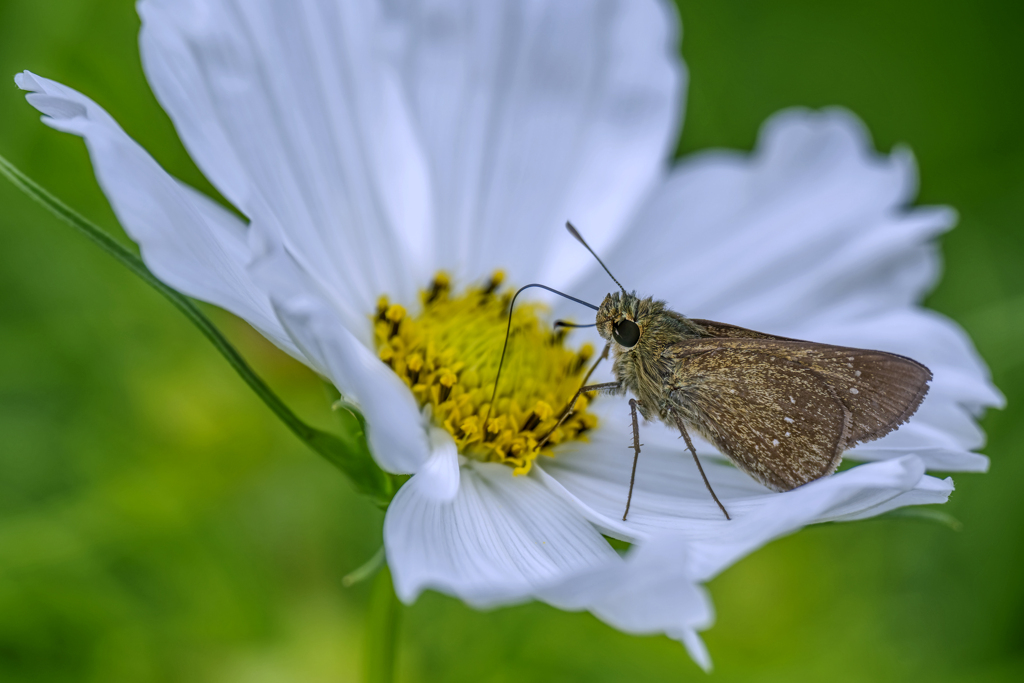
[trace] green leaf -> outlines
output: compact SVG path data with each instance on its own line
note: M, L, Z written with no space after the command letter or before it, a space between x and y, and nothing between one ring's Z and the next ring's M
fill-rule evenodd
M356 489L382 507L387 506L402 481L380 469L372 458L366 441L364 418L351 404L344 404L345 410L337 410L342 433L335 435L313 428L301 420L266 384L220 331L191 300L160 281L146 266L142 260L98 226L79 214L25 175L5 158L0 155L0 173L26 194L59 218L78 230L164 296L190 320L224 357L236 372L290 430L310 447L346 474Z

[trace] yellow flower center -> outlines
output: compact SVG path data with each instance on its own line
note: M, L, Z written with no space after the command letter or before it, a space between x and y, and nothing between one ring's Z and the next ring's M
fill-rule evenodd
M433 421L452 434L462 455L481 461L506 463L518 474L526 474L539 454L552 456L551 447L575 439L585 439L585 433L597 425L597 416L587 412L587 398L581 395L571 416L551 432L583 380L595 348L585 343L577 352L564 345L565 329L554 330L539 317L545 308L535 303L518 303L512 316L509 342L494 405L491 400L505 336L512 293L501 289L503 275L499 270L482 287L470 288L458 296L452 296L450 279L443 273L437 275L429 288L421 292L421 312L414 317L385 297L380 298L374 318L376 347L380 358L409 386L421 407L430 406Z

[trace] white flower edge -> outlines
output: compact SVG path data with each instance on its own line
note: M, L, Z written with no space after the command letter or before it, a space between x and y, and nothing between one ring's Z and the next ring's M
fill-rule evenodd
M710 628L714 621L713 605L704 587L681 576L681 570L689 565L690 546L687 540L668 531L630 549L623 561L580 574L540 592L541 599L568 611L586 609L605 622L624 632L636 635L665 635L682 643L695 662L708 673L712 667L711 658L698 632Z

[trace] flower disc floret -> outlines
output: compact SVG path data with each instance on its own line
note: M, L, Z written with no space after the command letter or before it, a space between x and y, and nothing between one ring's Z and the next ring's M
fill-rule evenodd
M529 471L538 454L552 455L552 446L582 438L598 424L596 416L587 411L587 399L581 396L571 416L555 429L559 418L583 380L595 350L587 343L575 351L565 345L566 329L553 330L542 320L543 306L535 303L519 303L512 315L509 342L496 399L490 404L509 319L512 292L502 288L503 275L499 270L484 285L470 288L454 297L449 277L441 272L420 295L421 311L414 316L384 296L379 300L374 318L375 342L378 355L409 386L421 408L428 409L434 422L452 434L462 455L481 461L507 463L520 475Z

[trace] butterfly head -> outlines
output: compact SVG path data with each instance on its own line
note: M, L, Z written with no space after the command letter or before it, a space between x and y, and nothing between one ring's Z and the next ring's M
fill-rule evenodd
M599 307L596 317L597 330L604 339L614 342L624 349L630 349L636 346L643 335L643 323L641 310L643 301L637 297L635 293L615 292L607 295Z

